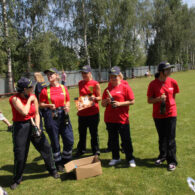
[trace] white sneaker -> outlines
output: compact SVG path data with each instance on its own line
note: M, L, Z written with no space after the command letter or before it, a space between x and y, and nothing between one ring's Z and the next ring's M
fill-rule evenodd
M113 166L121 162L121 159L113 159L109 162L109 166Z
M133 159L129 161L129 166L132 167L136 167L136 164L134 159Z

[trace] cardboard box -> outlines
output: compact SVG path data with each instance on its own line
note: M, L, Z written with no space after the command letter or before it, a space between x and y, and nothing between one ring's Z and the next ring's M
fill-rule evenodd
M75 171L76 175L76 179L78 180L87 178L95 176L100 175L102 174L102 170L101 163L97 156L92 156L88 157L76 160L71 161L68 163L64 165L66 173L68 173L72 171Z

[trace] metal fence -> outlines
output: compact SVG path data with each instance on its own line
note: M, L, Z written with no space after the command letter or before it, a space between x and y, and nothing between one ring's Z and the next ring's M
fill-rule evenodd
M157 71L157 66L139 66L141 67L137 67L129 68L122 72L125 78L129 78L140 77L144 76L147 71L150 71L150 74L154 75ZM67 77L66 87L67 86L76 86L78 83L82 78L82 77L79 71L66 71ZM8 88L7 85L8 81L6 77L0 77L0 94L3 94L8 92ZM101 72L101 81L108 81L109 76L108 71L109 70L103 69ZM173 68L173 72L183 71L187 68L180 64L175 64L175 67ZM99 80L99 73L98 69L92 69L92 73L94 80L100 81ZM195 66L193 65L188 65L187 69L195 69ZM43 73L46 82L48 85L48 81L47 78ZM33 74L32 72L30 75L30 78L34 79ZM61 73L60 71L60 75L61 77Z

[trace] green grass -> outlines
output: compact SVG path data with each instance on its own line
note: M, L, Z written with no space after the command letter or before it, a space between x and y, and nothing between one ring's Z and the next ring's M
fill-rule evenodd
M152 116L152 106L147 104L146 97L147 87L149 83L153 78L137 78L132 80L128 80L134 92L136 102L130 109L130 115L131 133L137 165L137 168L128 168L125 163L125 157L121 153L122 164L117 167L108 167L107 165L111 157L111 153L101 153L101 159L103 170L103 175L79 181L74 180L74 174L61 174L61 180L56 180L49 176L45 170L43 161L39 157L39 153L31 145L24 175L24 179L22 183L15 191L10 191L9 186L12 178L13 164L13 150L11 133L6 132L7 127L1 122L0 125L0 184L10 194L30 195L59 194L129 194L194 194L188 186L186 179L189 176L195 179L195 100L195 71L174 73L172 77L177 80L180 88L180 93L176 98L178 111L177 130L176 134L178 166L174 172L168 172L166 168L166 163L159 167L154 167L154 160L158 155L158 139ZM78 141L78 127L76 111L73 100L78 94L78 88L68 90L71 97L71 111L70 115L73 127L75 139L74 150ZM100 148L104 150L107 146L107 133L103 119L104 113L104 108L100 107L101 118L99 126L99 132ZM11 120L11 113L8 98L0 99L0 108L8 119ZM87 145L90 150L90 138L88 132L88 140ZM102 92L108 84L101 84Z

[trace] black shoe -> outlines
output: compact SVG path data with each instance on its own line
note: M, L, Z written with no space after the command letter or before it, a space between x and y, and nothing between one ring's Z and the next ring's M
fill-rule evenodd
M13 183L10 187L10 189L15 190L18 185L20 184L17 183Z
M155 165L160 165L167 159L165 158L160 158L155 161Z
M77 151L75 155L77 157L81 156L87 152L84 150L80 151Z
M63 166L64 165L57 165L56 167L58 172L65 172L65 170Z
M53 170L55 171L50 172L50 174L53 178L57 179L61 177L60 176L57 171L58 170Z

